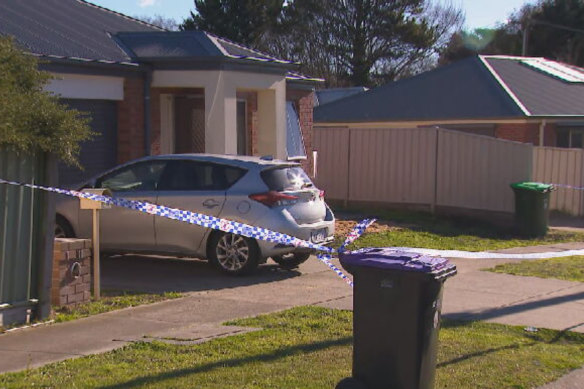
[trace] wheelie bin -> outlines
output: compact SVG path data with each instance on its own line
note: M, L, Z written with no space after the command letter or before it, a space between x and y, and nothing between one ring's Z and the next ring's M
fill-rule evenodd
M535 182L518 182L510 185L515 194L515 224L517 231L520 235L530 237L545 236L548 229L549 201L551 191L555 188L550 184L546 184Z
M443 258L425 256L413 253L396 251L391 248L369 248L339 254L341 265L354 276L353 315L353 332L354 338L352 376L343 380L337 384L337 389L427 389L433 388L435 371L438 335L441 313L443 284L446 279L456 274L456 266Z

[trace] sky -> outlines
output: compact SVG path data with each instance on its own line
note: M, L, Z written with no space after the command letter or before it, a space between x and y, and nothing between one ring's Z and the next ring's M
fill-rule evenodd
M466 15L466 29L473 29L481 27L495 27L499 24L504 23L508 16L514 11L518 10L524 3L533 3L533 0L438 0L443 3L450 2L454 5L462 8ZM189 11L194 10L194 0L88 0L96 4L130 16L136 16L145 15L150 16L159 15L177 20L179 22L190 15Z

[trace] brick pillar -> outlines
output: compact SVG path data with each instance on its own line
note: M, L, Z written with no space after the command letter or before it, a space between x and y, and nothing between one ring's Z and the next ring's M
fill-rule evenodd
M59 307L72 306L89 301L91 297L92 274L91 269L91 241L86 239L58 239L55 239L53 254L53 267L51 297L51 304Z
M124 100L118 102L118 162L121 163L144 156L144 102L143 87L144 81L140 76L133 78L125 78L124 85Z

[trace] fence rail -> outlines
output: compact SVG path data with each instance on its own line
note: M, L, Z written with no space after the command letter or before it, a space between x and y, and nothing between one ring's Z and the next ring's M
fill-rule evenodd
M432 209L437 206L512 213L514 208L514 197L508 183L530 179L532 172L532 145L525 144L443 129L433 128L394 129L386 128L366 129L340 128L315 128L314 144L318 154L318 169L317 184L326 190L328 199L348 201L377 202L392 204L419 204Z

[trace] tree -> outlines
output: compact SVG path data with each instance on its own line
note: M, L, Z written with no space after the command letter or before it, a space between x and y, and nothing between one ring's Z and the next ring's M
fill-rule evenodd
M446 47L442 52L438 61L441 65L453 62L470 56L474 56L478 54L505 55L521 55L522 45L522 38L520 33L515 26L509 25L496 29L491 29L481 28L470 31L461 31L453 34L449 42Z
M536 7L529 8L517 18L523 31L526 27L530 30L528 36L527 56L541 56L584 67L584 25L584 2L580 0L541 0Z
M580 0L541 0L534 5L528 4L510 16L507 23L494 30L486 43L480 47L473 47L470 43L479 30L468 33L460 33L452 38L447 48L441 57L440 62L447 63L470 55L487 54L522 55L524 38L524 32L528 34L526 55L550 58L578 66L584 66L584 21L584 2Z
M78 159L80 149L79 142L90 139L93 135L89 130L87 118L83 118L81 112L69 109L65 106L59 103L57 98L43 89L52 77L49 73L38 70L38 64L35 58L25 54L15 47L10 38L0 38L0 145L11 147L18 151L34 152L38 149L54 154L65 162L79 166Z
M231 40L235 42L256 47L260 46L265 34L275 27L283 8L284 0L194 0L195 11L178 27L182 30L200 29Z
M170 31L174 31L178 30L179 26L178 22L174 19L170 18L165 18L164 16L160 15L149 16L145 15L136 15L138 16L133 16L134 18L156 26Z
M306 64L305 71L324 77L329 81L329 85L359 85L370 86L396 79L422 70L443 44L447 44L449 35L461 26L463 17L460 11L451 6L433 5L427 0L295 0L286 5L278 36L283 43L272 42L280 55L292 58Z

